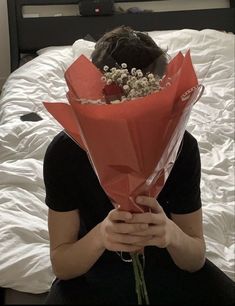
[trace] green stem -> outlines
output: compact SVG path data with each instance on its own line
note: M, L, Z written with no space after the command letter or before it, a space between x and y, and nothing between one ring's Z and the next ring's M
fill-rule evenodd
M137 255L137 264L140 275L140 279L142 280L142 284L141 288L142 290L142 294L144 297L146 304L149 305L150 303L149 304L149 299L147 290L145 280L143 269L142 263L140 261L138 254Z
M136 254L131 254L132 261L133 265L135 280L136 291L138 300L138 305L141 305L142 303L142 299L140 290L141 286L139 273L138 268Z
M148 306L149 304L149 300L146 285L144 276L143 267L139 257L139 254L137 253L132 253L131 255L134 271L136 287L136 291L138 299L138 304L141 305L142 303L142 297Z

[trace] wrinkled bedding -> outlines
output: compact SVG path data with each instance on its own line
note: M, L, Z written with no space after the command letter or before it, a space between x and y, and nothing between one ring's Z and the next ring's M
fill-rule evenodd
M63 76L66 69L76 57L82 53L89 57L93 48L93 43L79 40L71 46L46 48L38 52L39 56L27 63L11 74L3 88L0 100L0 252L0 286L31 293L40 293L48 291L54 276L51 267L49 255L49 240L47 228L47 208L44 202L45 195L42 172L43 158L47 147L52 139L61 129L53 117L47 112L42 103L44 101L66 101L66 84ZM186 29L173 31L155 31L149 33L161 47L166 48L172 57L179 51L185 52L190 48L192 58L200 83L204 84L205 90L201 99L194 107L187 128L198 140L201 157L202 171L201 188L202 194L204 231L207 247L207 257L226 273L231 278L235 280L235 243L234 142L234 50L235 40L233 34L208 29L200 31ZM38 121L22 121L20 117L31 112L37 113L42 119Z

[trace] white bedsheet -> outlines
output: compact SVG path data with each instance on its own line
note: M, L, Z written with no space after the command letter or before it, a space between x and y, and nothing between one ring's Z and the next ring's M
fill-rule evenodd
M63 76L65 70L81 52L88 56L92 49L92 42L85 45L79 41L73 45L62 48L43 50L38 57L21 67L9 77L4 87L0 100L0 286L32 293L41 293L48 290L54 277L50 264L49 253L49 244L47 228L47 208L44 202L45 195L42 172L43 159L48 143L62 129L43 107L42 101L66 101L66 86ZM185 30L153 32L149 33L161 47L168 49L168 53L173 56L179 51L185 52L190 48L192 57L199 79L205 85L205 92L200 101L195 105L187 129L198 139L201 156L202 170L201 188L202 192L204 232L207 246L207 257L211 260L231 278L235 281L235 235L234 172L234 77L234 35L212 30L195 31ZM44 119L37 122L24 122L20 120L20 116L34 111Z

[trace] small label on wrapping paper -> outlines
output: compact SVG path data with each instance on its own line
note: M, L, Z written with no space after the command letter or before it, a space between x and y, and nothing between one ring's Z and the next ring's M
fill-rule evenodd
M189 89L182 95L181 96L181 100L184 101L188 100L192 92L198 88L198 86L195 86Z
M184 101L188 100L190 98L191 94L195 93L196 92L195 98L196 97L194 104L195 103L199 100L202 95L204 91L204 87L201 83L200 85L195 86L186 91L182 96L181 94L181 100Z

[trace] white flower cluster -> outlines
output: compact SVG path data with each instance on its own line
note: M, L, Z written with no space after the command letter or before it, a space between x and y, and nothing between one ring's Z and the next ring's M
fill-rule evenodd
M150 94L161 89L160 82L160 78L151 73L147 73L144 75L141 69L132 68L130 73L127 68L127 64L122 63L120 68L111 68L111 69L107 66L103 67L104 73L102 80L108 85L114 83L122 88L124 94L121 100L122 101L126 100L130 100L138 97L142 97Z

